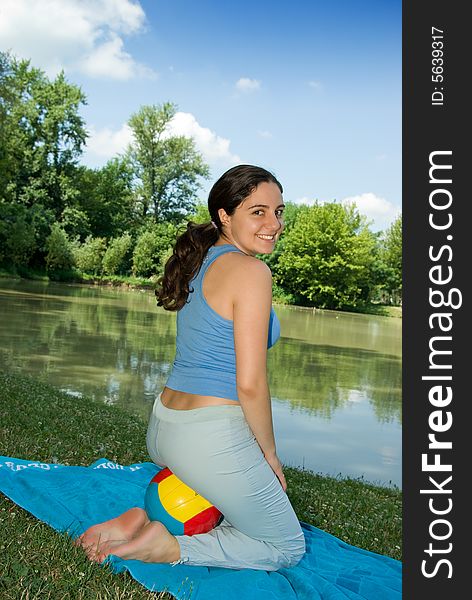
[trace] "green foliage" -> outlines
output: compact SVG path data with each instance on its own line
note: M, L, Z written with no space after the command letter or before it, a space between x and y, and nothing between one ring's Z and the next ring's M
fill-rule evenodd
M170 223L158 223L158 224L150 226L141 233L137 240L133 254L133 266L132 270L134 275L148 277L160 273L168 257L175 242L177 231L176 227Z
M382 238L381 251L381 256L386 266L386 271L384 281L384 287L389 294L395 297L401 297L402 287L402 217L400 214L395 221L385 233Z
M121 274L125 274L129 271L132 245L132 238L130 234L126 233L120 237L111 240L103 258L102 264L104 273L110 275Z
M287 292L281 287L276 283L274 281L272 288L272 297L274 302L278 304L284 304L288 305L292 304L296 304L296 299L293 294Z
M55 223L51 228L51 232L46 241L46 268L51 271L58 270L70 270L75 264L72 246L65 231L59 224Z
M280 257L284 252L286 245L285 239L287 234L292 228L296 220L298 215L309 209L308 206L296 204L292 202L285 202L284 217L284 229L272 253L265 255L260 255L259 258L265 262L270 268L274 277L274 289L275 291L276 282L279 280L278 263ZM279 285L277 288L277 297L287 299L293 296L283 289Z
M335 203L317 204L298 213L294 224L284 237L284 250L277 261L277 282L287 292L291 293L302 304L310 303L323 308L346 308L367 302L370 298L372 283L370 269L375 258L376 246L375 236L370 232L365 221L353 205L345 206Z
M199 177L209 178L209 167L204 162L200 153L196 151L193 139L182 136L172 136L169 132L169 125L176 113L176 105L166 102L161 105L142 106L139 111L131 116L129 123L134 135L134 141L128 149L128 155L134 166L134 171L138 184L136 191L137 206L142 217L152 215L156 222L166 220L174 222L178 221L193 208L196 191L202 186L198 181Z
M14 97L12 81L12 69L11 60L8 54L0 51L0 199L5 198L7 190L10 184L11 172L13 162L11 157L8 152L8 146L10 138L12 134L12 123L8 117L11 106L14 101Z
M75 243L73 250L74 257L76 265L82 272L93 274L99 274L102 270L102 260L106 250L106 242L104 238L92 238L92 236L88 236L82 244L78 243Z
M34 230L33 226L24 219L22 218L13 223L12 227L11 227L6 245L7 254L14 265L28 264L36 247Z
M105 166L100 169L90 169L83 166L77 169L75 176L75 184L79 192L77 199L77 207L87 215L87 219L90 225L90 233L95 237L117 237L128 231L133 231L141 225L140 217L134 211L133 171L129 160L122 157L115 157L107 162Z
M36 244L37 250L35 254L37 264L43 264L43 261L45 245L46 240L50 233L52 225L55 221L54 213L51 209L47 209L41 203L36 203L26 210L27 217L34 229L35 233Z
M62 213L61 223L62 227L69 237L74 238L85 239L91 232L90 223L87 214L83 211L74 207L67 206Z
M0 197L10 202L20 202L29 207L38 202L48 209L52 209L58 219L62 211L76 194L71 177L86 138L84 123L79 114L80 106L85 103L85 97L78 87L68 83L62 72L51 82L41 70L31 67L29 61L19 61L2 52L0 60L0 86L3 96L1 107L2 124L0 135L0 164L1 168L0 183Z
M37 246L34 224L31 221L30 216L25 208L21 206L10 206L6 204L0 203L0 261L7 265L17 266L22 265L27 265L32 257Z
M8 53L0 52L0 262L12 272L53 269L56 277L59 264L68 265L66 233L76 262L84 274L128 275L131 267L134 274L146 277L160 273L175 241L177 229L188 218L198 223L209 222L207 204L195 201L201 178L209 178L209 169L191 138L171 135L171 123L178 109L171 103L142 107L128 119L135 138L125 156L116 156L101 169L91 169L78 164L87 134L79 112L86 99L79 87L68 82L62 72L53 80L24 60L18 60ZM270 267L274 276L274 297L283 302L362 310L370 300L398 301L401 297L402 283L401 216L383 235L374 235L356 211L337 204L310 207L287 202L285 212L285 230L272 254L259 256ZM106 252L104 237L111 241ZM133 250L131 239L138 242ZM62 232L52 226L57 222Z
M133 274L137 276L150 276L158 272L160 264L160 244L159 238L156 232L151 230L146 230L138 237L133 254Z
M28 208L21 204L12 204L0 201L0 261L7 265L18 267L36 266L44 264L44 251L46 239L50 233L51 226L54 221L54 216L51 210L45 208L40 203Z
M85 103L85 97L78 87L68 83L62 72L51 82L41 70L31 67L29 61L18 61L9 54L0 52L0 201L8 206L6 220L7 224L0 233L3 249L2 260L23 267L30 265L43 266L45 261L46 241L51 232L51 225L74 200L77 191L72 182L72 177L86 137L83 120L79 115L80 106Z
M192 211L187 217L190 220L194 222L199 224L208 223L211 219L210 214L208 210L207 204L202 202L198 202L195 206Z

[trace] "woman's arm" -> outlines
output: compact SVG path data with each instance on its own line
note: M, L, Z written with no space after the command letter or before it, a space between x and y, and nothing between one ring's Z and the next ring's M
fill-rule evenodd
M236 360L236 382L239 400L246 419L266 459L278 477L285 491L286 485L280 462L277 456L273 427L270 393L267 378L267 346L269 321L272 299L272 278L269 266L255 258L241 257L233 273L234 290L233 311L234 337Z

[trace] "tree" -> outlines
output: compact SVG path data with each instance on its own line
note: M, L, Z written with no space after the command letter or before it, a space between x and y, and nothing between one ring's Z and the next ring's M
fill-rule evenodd
M89 220L87 214L82 210L72 207L66 207L63 212L61 218L61 226L69 237L73 239L78 237L81 241L91 234L91 230Z
M198 181L198 177L209 178L209 167L204 162L202 156L196 151L193 139L182 136L170 136L169 125L176 112L176 105L167 102L160 105L144 106L130 118L129 123L134 135L134 141L128 149L128 154L134 166L137 181L136 194L142 217L152 214L155 221L169 220L175 222L193 208L196 191L202 186Z
M99 169L92 169L82 166L75 173L75 185L80 190L77 199L77 208L85 214L90 225L90 231L93 236L110 238L119 236L128 231L136 230L142 224L141 220L134 210L133 181L134 176L130 161L127 157L118 156L108 161L105 166Z
M207 203L197 202L192 211L191 214L187 215L188 219L194 222L199 224L208 223L211 219L210 212L209 214Z
M29 61L19 61L3 53L0 62L0 86L5 94L1 104L2 124L0 159L6 173L0 180L0 195L9 202L20 202L29 207L38 203L53 211L58 219L66 205L70 204L77 192L72 184L71 177L81 153L86 136L83 119L79 114L80 105L85 104L85 97L80 88L67 82L62 72L51 82L41 70L31 67Z
M41 70L31 67L29 61L19 61L9 54L0 52L0 202L5 204L2 212L7 212L9 227L1 235L4 239L4 259L23 265L43 266L46 252L45 242L51 231L52 222L60 219L65 208L73 204L77 191L72 180L86 135L83 121L79 114L80 105L85 103L85 97L78 87L68 83L62 72L51 82Z
M9 267L27 266L37 246L34 226L29 218L28 212L24 206L12 206L5 203L0 203L0 261Z
M284 240L284 252L280 255L277 265L277 283L285 290L294 296L297 302L314 304L319 307L337 309L357 306L369 300L373 286L370 269L375 259L376 239L368 228L365 217L361 216L354 205L345 206L335 202L324 204L317 204L307 209L300 211L293 226L287 233Z
M70 270L74 265L74 258L71 244L65 231L61 228L59 224L55 223L51 228L51 232L46 241L46 265L47 269L52 271L57 270Z
M296 204L288 201L283 203L285 204L284 214L283 212L284 227L283 231L272 253L265 255L261 255L260 257L270 268L274 277L274 282L276 282L278 278L278 262L280 257L284 252L286 245L286 237L288 233L292 228L296 221L298 215L304 211L308 210L308 206Z
M381 246L381 255L383 260L387 267L387 270L384 287L387 292L396 299L401 296L402 290L402 215L399 215L382 237Z
M109 275L121 274L125 274L128 272L131 255L132 243L132 237L127 233L118 238L112 239L104 255L102 263L103 265L103 272Z
M133 273L138 276L149 277L160 273L166 261L169 256L176 239L177 229L172 223L159 223L144 229L138 238L133 253Z
M9 151L9 143L12 133L12 123L9 115L14 99L14 92L12 83L12 67L10 55L0 51L0 200L6 197L7 188L12 176L13 161Z
M102 269L102 260L106 250L106 242L104 238L92 238L92 236L88 236L82 244L75 243L73 249L74 259L77 266L82 272L88 273L96 275L101 273Z
M0 261L7 265L24 266L30 265L36 267L43 264L42 259L44 253L45 241L50 232L51 225L54 221L54 216L51 211L46 209L40 204L28 208L21 204L15 204L0 201Z

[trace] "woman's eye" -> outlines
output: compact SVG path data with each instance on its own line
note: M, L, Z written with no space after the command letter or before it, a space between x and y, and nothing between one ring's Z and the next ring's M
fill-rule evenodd
M275 211L277 218L283 218L283 211ZM254 215L257 215L264 214L264 211L259 209L253 212Z

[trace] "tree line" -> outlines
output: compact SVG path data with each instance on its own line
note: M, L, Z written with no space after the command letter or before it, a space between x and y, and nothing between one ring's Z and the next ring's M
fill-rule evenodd
M197 198L203 179L209 179L210 170L190 137L170 135L169 125L177 110L176 105L170 102L142 107L128 119L134 137L125 152L112 158L103 167L92 169L80 163L88 134L80 110L86 103L86 97L80 88L67 80L62 72L52 80L28 61L17 59L8 53L0 52L0 265L8 272L47 272L51 278L76 277L86 273L95 276L133 276L153 278L161 274L176 237L190 219L197 222L209 220L206 204ZM355 207L333 202L307 206L286 202L285 231L273 254L260 257L271 266L274 277L274 295L284 302L340 309L362 307L374 301L398 301L401 297L401 216L385 232L373 233L366 219Z

